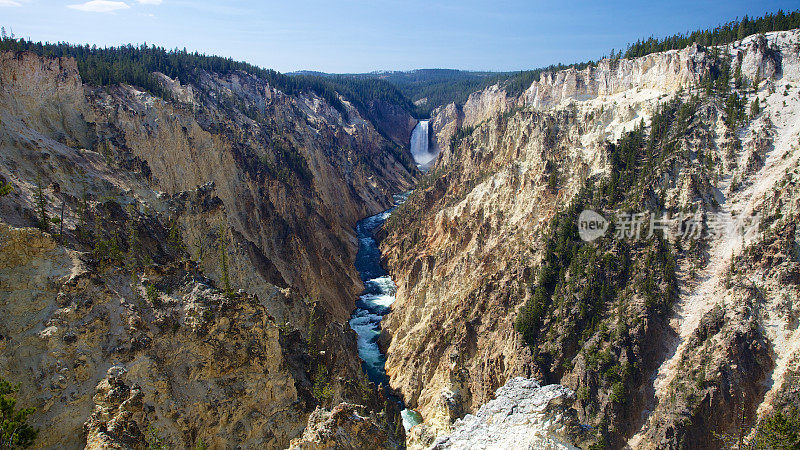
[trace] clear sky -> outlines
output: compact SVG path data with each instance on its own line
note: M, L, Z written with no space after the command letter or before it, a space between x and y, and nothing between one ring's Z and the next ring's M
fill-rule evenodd
M539 1L505 0L486 1L470 0L323 0L197 0L0 0L0 24L20 37L46 41L111 45L146 42L172 48L183 48L229 57L285 72L304 69L343 73L424 68L449 68L499 71L529 69L560 62L567 63L596 59L639 38L672 34L716 25L747 14L752 16L775 11L800 9L800 1L757 0L586 1L558 0Z

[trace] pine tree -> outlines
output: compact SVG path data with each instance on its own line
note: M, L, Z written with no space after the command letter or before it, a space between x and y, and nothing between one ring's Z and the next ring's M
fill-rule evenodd
M219 236L218 239L218 246L220 262L220 267L225 294L226 296L231 297L233 292L231 286L228 262L227 241L227 231L224 226L224 223L220 223L218 231Z
M35 411L32 408L22 409L16 409L17 401L15 394L19 391L19 386L14 386L3 378L0 378L0 449L26 448L32 446L38 434L38 430L27 423L27 417Z
M0 182L0 198L4 197L4 196L8 195L14 191L13 186L9 183L4 183Z
M47 212L47 199L42 185L40 180L37 180L37 188L35 196L38 220L38 227L43 231L47 232L49 229L49 218Z
M751 102L750 111L750 115L751 119L755 118L760 112L760 105L759 100L760 99L756 98Z
M743 39L749 34L747 30L748 30L748 17L745 15L742 20L739 24L737 32L737 40L741 40Z

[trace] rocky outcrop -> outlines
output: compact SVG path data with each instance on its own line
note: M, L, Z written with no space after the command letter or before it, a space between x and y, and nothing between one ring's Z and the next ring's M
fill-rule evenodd
M709 71L715 62L708 50L696 45L684 49L652 54L634 59L604 59L595 66L590 66L583 70L567 69L562 71L545 73L523 93L520 100L522 104L542 109L558 105L571 100L584 101L603 96L610 96L626 91L656 89L663 92L672 92L695 85L700 81L701 77Z
M558 385L541 386L534 379L514 378L496 392L495 398L480 408L475 415L469 415L456 421L453 426L453 431L450 435L437 439L432 449L509 448L532 449L578 449L572 442L580 442L583 431L577 420L577 412L570 407L574 400L574 393L568 389Z
M196 271L177 265L152 267L139 274L117 269L89 270L42 232L4 227L2 255L24 255L20 258L3 260L2 271L3 357L0 370L8 378L22 381L21 395L26 404L36 407L35 423L48 432L40 434L37 444L47 448L56 446L79 447L86 440L80 431L95 405L99 408L86 427L98 433L91 439L136 440L135 429L144 432L150 424L161 430L163 439L176 445L192 445L197 438L223 446L237 441L278 448L303 429L305 420L295 387L295 380L286 369L279 340L279 327L255 297L230 298L209 285ZM148 411L148 422L138 421L134 406ZM127 377L129 389L120 385L124 371ZM29 291L20 289L26 279ZM276 420L283 424L278 429L272 425Z
M289 448L293 450L314 449L396 449L404 448L403 442L397 439L394 430L386 430L386 419L377 420L368 413L363 407L345 403L338 405L330 411L318 409L309 417L308 425L301 438L294 440Z
M768 379L779 380L792 370L791 358L768 350L774 345L796 354L794 327L771 318L786 294L767 289L756 314L740 305L753 303L752 295L724 293L725 270L744 245L764 248L750 235L712 233L700 243L667 243L669 251L655 244L595 246L584 251L599 252L597 259L572 258L562 245L581 212L568 209L572 200L608 205L609 182L624 169L616 158L638 133L649 137L654 115L664 136L650 157L653 164L636 172L639 181L623 194L626 208L637 210L699 211L702 217L776 214L763 202L789 191L784 177L800 157L795 146L798 134L796 87L798 80L797 30L752 37L720 49L693 47L629 60L603 61L587 69L545 74L519 97L510 101L496 89L474 94L473 109L444 106L431 120L443 150L436 165L403 207L389 220L382 249L399 291L391 314L386 318L387 368L392 387L423 416L428 434L413 430L410 434L429 444L431 434L448 434L459 416L477 412L501 385L518 376L561 384L577 392L578 420L604 432L596 444L620 447L652 448L688 445L718 446L713 433L730 433L735 426L749 427L787 388L764 389ZM740 62L744 80L759 83L759 91L739 89L746 106L758 98L761 113L735 121L719 99L724 93L707 96L697 83L722 64L730 64L732 73ZM563 256L572 264L556 265L553 304L531 314L540 321L528 344L513 327L522 307L544 296L535 292L545 263ZM731 312L707 344L697 343L692 336L720 298ZM701 360L707 365L701 388L685 374ZM725 411L745 409L750 421L737 425ZM592 290L592 277L599 276L617 294ZM676 270L656 257L674 251ZM781 271L783 279L792 279L794 260ZM676 97L686 106L664 115ZM620 300L602 307L598 304L615 296ZM602 259L628 262L605 266ZM740 367L747 367L748 376L737 376Z
M377 130L390 139L399 147L405 147L409 144L413 130L417 126L418 121L399 105L395 105L384 101L377 100L372 102L368 105L368 115L370 119L375 125Z
M145 417L143 395L139 386L129 387L123 380L124 368L116 366L109 369L108 375L98 386L94 399L95 405L94 412L84 426L86 430L86 449L102 449L147 448L148 442L147 432L150 431L150 439L154 439L155 430L140 429L140 425L146 424Z
M757 35L737 43L734 47L737 59L741 61L741 67L742 73L750 79L774 79L780 76L783 68L782 63L783 54L780 50L775 40L770 43L764 35Z
M431 128L433 132L432 138L436 149L440 151L449 147L450 140L461 126L471 127L497 114L507 111L515 105L515 99L509 96L504 89L496 84L483 90L470 94L464 105L451 104L437 108L431 113Z
M432 111L430 123L430 127L432 147L440 152L449 146L450 140L457 131L463 122L463 111L462 107L454 103L439 107Z

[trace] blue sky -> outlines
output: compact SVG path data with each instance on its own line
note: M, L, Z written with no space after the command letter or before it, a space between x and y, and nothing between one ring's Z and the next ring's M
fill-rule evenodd
M466 0L391 1L387 0L293 0L275 1L231 0L227 1L145 0L0 0L0 24L20 37L49 41L110 45L145 42L227 56L284 72L303 69L333 72L366 72L376 70L404 70L418 68L450 68L480 70L516 70L596 59L641 37L660 36L713 26L740 16L800 8L800 1L751 0L697 1L622 1L612 2L559 0L537 1L503 0L488 1Z

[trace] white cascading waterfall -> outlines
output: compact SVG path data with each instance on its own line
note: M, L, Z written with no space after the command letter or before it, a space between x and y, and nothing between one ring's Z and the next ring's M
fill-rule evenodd
M421 120L413 131L411 137L411 153L419 168L426 171L433 163L438 154L434 151L431 151L429 144L429 120Z

